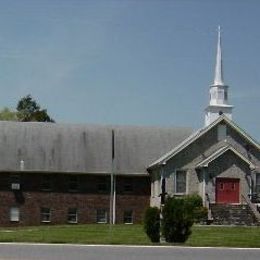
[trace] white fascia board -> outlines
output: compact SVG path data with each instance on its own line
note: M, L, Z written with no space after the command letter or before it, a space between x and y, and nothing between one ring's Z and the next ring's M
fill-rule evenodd
M231 120L229 119L223 114L216 120L206 127L203 128L194 133L169 152L148 166L148 169L151 168L155 167L164 163L164 164L170 159L189 145L196 140L206 133L220 122L224 121L233 128L240 134L250 143L253 145L260 151L260 145L251 137L243 130L239 127Z
M195 167L198 168L208 167L209 164L225 153L230 150L231 151L235 154L245 162L249 165L250 169L254 169L257 167L252 163L244 156L235 149L233 147L229 146L224 146L215 152L207 158L201 162Z

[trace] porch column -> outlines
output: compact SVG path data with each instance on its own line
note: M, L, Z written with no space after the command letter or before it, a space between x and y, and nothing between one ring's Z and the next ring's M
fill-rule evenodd
M208 205L207 206L206 191L206 180L207 168L204 167L201 169L202 173L202 196L203 206L207 207Z

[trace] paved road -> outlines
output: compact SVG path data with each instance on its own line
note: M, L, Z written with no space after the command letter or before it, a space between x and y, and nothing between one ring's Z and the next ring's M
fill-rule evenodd
M29 244L0 244L0 260L19 260L68 260L100 260L104 259L109 260L167 260L221 260L246 260L260 260L260 249L235 249L213 248L200 248L166 247L147 247L101 246L91 246L69 245L51 245Z

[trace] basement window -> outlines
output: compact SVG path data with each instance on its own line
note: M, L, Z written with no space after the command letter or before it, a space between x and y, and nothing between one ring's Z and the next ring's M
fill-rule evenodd
M19 222L20 218L20 209L17 207L11 207L10 210L10 221L13 222Z
M126 224L133 224L133 210L127 210L125 211L124 212L124 217L123 222Z
M97 209L96 222L99 223L107 223L108 221L108 217L107 210L105 209Z
M68 223L78 223L78 212L77 208L69 208L68 211L68 220L67 218Z
M51 212L50 208L46 208L44 207L45 208L41 208L40 216L41 218L41 222L46 223L51 222Z

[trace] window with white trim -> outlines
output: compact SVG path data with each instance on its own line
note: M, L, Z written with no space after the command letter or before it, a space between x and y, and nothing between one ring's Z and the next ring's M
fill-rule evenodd
M124 213L124 218L123 220L125 224L133 224L133 210L125 210Z
M20 209L17 207L11 207L10 210L10 221L13 222L19 222L20 220Z
M107 223L108 221L108 217L107 210L105 209L97 209L97 213L96 218L97 223Z
M175 174L175 193L184 194L186 193L186 181L187 175L186 171L182 170L177 170Z
M69 208L68 210L68 214L67 219L68 223L77 223L78 221L78 212L77 208Z
M40 218L41 218L41 222L51 222L51 212L50 208L47 208L43 207L42 209L41 207Z

